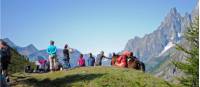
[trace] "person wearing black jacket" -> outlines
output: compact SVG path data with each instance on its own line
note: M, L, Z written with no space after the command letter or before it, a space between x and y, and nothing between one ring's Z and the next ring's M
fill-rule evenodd
M1 59L0 57L1 61L1 74L3 74L6 78L9 83L8 73L7 68L8 70L8 65L10 64L11 56L10 48L7 44L7 43L2 40L0 40L0 55Z
M97 55L95 63L95 66L101 66L102 64L102 59L107 57L104 56L104 52L102 50L101 53Z
M67 43L64 47L63 52L64 58L64 62L65 60L68 65L69 68L70 66L70 62L69 51Z

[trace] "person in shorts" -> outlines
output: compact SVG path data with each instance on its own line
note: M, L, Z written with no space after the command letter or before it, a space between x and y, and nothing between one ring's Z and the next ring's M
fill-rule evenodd
M47 52L49 56L50 68L51 71L54 71L56 67L56 57L57 49L55 45L54 46L54 41L50 41L50 44L47 49Z

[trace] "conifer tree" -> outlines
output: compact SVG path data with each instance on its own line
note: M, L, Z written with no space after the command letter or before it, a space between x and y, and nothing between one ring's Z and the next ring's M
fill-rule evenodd
M185 75L183 77L179 78L181 84L182 84L188 87L199 87L199 18L197 17L193 23L189 26L187 30L184 34L184 38L188 41L189 45L189 49L182 47L184 46L178 45L177 44L176 49L185 53L186 55L186 61L184 62L175 62L174 65L179 69L184 72Z

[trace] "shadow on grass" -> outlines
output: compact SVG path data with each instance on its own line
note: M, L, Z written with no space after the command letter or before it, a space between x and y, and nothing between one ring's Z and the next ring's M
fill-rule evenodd
M96 78L98 78L106 74L106 73L104 74L82 74L70 75L60 78L58 78L53 80L47 79L42 80L38 80L34 78L30 78L23 81L21 82L24 84L29 85L27 86L42 87L61 87L72 86L73 83L80 82L87 82L92 80Z
M165 81L164 83L168 85L169 87L173 87L169 82Z

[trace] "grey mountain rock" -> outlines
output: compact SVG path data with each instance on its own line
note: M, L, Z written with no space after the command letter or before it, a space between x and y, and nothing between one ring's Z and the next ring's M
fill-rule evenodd
M172 61L176 60L179 61L184 61L184 56L183 58L184 53L178 52L175 48L175 44L184 44L184 45L188 42L183 38L183 34L187 29L187 28L192 22L195 16L198 16L199 7L197 5L191 14L187 13L183 16L182 17L176 9L177 8L172 8L166 16L160 25L155 31L140 38L141 37L135 37L134 39L130 39L127 43L124 50L128 50L134 52L134 55L140 59L141 60L145 62L148 71L159 77L162 77L168 81L172 81L174 76L179 76L183 75L182 73L175 68L171 62Z

